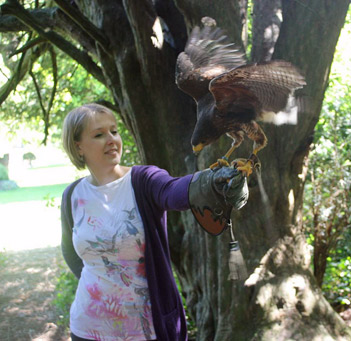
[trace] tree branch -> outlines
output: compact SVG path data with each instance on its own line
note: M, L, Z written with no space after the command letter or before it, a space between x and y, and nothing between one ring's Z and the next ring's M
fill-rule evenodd
M46 41L48 41L44 38L39 36L29 41L19 49L10 54L8 58L10 58L17 54L26 52L28 50L37 45Z
M22 55L16 67L15 71L8 81L0 89L0 104L4 102L7 98L11 92L15 90L17 86L31 68L31 67L35 60L36 60L40 57L47 47L44 43L40 48L32 49L29 51L25 51Z
M32 31L29 27L22 22L18 20L15 16L6 14L3 10L2 6L0 6L0 31L5 33L9 32ZM55 19L55 13L57 12L57 8L47 8L43 9L39 9L28 11L31 15L35 16L40 23L44 26L49 28L53 28L56 24Z
M78 10L65 0L55 0L55 1L62 11L74 22L94 40L101 46L106 53L108 53L109 42L102 32L93 24Z
M103 84L105 84L105 79L103 75L102 71L92 60L87 53L83 52L49 28L43 28L41 24L27 11L15 0L9 0L1 6L1 12L5 14L10 14L16 16L19 20L32 29L36 31L39 35L43 37L49 41L81 65L98 80Z
M51 47L49 50L51 56L52 64L53 84L52 90L48 106L47 112L50 113L53 105L58 83L58 74L57 59L56 54L53 48Z
M45 108L44 102L40 92L40 88L35 75L32 70L33 69L29 70L29 73L32 78L42 112L43 116L44 126L44 138L42 142L45 146L49 135L50 119L50 114L53 104L56 92L58 81L58 70L57 65L56 54L52 46L50 46L49 51L51 58L52 64L53 84L49 101L47 108Z
M58 32L68 33L74 40L78 41L83 48L90 52L95 54L95 40L89 36L59 8L56 7L52 8L47 8L26 11L38 20L42 27L49 28ZM1 6L0 8L0 32L10 33L8 32L32 31L32 29L12 15L4 15L1 11Z
M34 86L37 94L37 96L39 103L41 109L43 114L44 120L45 123L46 112L43 101L40 91L39 85L33 72L32 69L28 72L31 77L33 81Z

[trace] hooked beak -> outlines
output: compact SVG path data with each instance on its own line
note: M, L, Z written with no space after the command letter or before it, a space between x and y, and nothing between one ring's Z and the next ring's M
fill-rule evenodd
M195 146L192 146L193 151L196 156L199 154L204 147L204 144L201 143Z

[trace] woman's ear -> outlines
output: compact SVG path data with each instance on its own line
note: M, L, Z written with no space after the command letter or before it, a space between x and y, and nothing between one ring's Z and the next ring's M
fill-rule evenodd
M82 157L83 153L80 146L80 142L75 141L74 144L75 142L75 146L79 154L80 155L81 155Z

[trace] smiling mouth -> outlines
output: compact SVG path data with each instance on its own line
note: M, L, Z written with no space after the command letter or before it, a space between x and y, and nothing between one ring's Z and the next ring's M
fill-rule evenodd
M112 149L104 153L110 155L111 155L119 153L118 152L118 150L116 149Z

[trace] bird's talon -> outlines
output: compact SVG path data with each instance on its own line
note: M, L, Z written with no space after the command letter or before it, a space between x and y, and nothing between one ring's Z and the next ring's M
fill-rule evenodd
M231 162L231 166L235 168L242 167L246 164L248 160L243 158L238 158L236 159Z
M256 172L260 174L261 170L261 163L259 162L255 164L254 163L254 167L256 171Z
M210 167L209 168L213 170L218 167L229 167L229 163L228 162L225 158L220 158L222 159L218 159L214 164L210 165Z
M256 154L254 154L254 153L250 155L249 159L249 161L250 159L253 164L253 168L257 171L256 172L260 173L261 169L261 163L259 159Z
M253 164L252 164L251 160L248 160L245 165L237 167L237 169L243 173L246 177L249 177L252 173Z
M253 163L253 165L258 164L256 163L260 163L260 161L256 154L254 153L252 153L249 158L249 161L250 159Z

